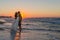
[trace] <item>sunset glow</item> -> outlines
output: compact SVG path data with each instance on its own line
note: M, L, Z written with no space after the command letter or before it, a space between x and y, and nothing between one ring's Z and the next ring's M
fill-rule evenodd
M23 18L27 18L36 17L60 17L60 0L10 0L4 1L6 0L0 0L0 16L10 16L14 17L14 13L17 11L20 11L22 15Z

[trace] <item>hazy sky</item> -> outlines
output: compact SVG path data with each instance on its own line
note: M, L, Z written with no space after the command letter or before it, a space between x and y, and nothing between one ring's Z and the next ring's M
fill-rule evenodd
M19 10L23 13L24 17L60 17L60 0L0 0L0 15L11 15L9 14L13 15L14 13L15 12Z

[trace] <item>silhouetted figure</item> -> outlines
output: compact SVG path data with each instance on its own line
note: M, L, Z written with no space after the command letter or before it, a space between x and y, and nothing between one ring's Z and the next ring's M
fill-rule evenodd
M17 12L15 12L16 16L11 28L11 40L15 40L15 38L18 26L19 16L18 17Z

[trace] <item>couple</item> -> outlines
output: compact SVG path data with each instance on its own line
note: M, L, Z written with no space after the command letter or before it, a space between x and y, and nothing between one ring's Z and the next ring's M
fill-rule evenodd
M18 26L19 28L20 33L21 31L21 25L22 17L20 11L19 11L15 13L15 18L16 22L15 20L16 24L17 22L16 27Z
M19 34L21 31L21 25L22 17L20 11L16 12L15 13L15 19L13 25L12 23L11 34L11 39L14 40L16 35L17 29L19 26Z

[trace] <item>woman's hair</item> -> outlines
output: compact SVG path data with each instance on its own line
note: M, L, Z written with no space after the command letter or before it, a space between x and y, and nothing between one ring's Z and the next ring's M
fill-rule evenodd
M15 19L17 19L17 12L15 12Z

